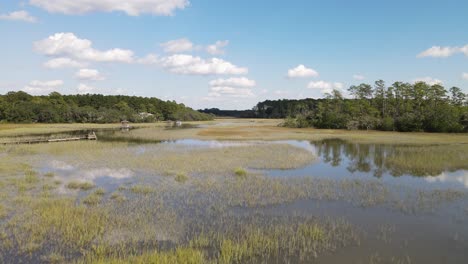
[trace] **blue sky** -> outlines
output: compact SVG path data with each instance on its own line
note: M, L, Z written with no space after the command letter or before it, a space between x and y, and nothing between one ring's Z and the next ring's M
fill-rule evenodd
M159 97L165 100L176 100L194 108L216 107L226 109L249 109L259 101L267 99L317 97L332 89L346 90L350 85L382 79L388 82L425 80L432 83L441 82L447 87L456 86L468 91L468 1L318 1L308 0L274 1L150 0L28 0L24 1L1 1L0 6L0 32L2 36L0 47L0 93L15 90L24 90L33 94L46 94L55 90L65 94L87 93L122 94Z

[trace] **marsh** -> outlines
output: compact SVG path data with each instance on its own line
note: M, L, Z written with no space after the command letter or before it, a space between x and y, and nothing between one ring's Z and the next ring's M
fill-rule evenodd
M280 128L275 120L254 120L235 119L195 123L188 129L168 129L162 124L149 125L124 133L72 125L49 129L42 125L19 130L12 128L0 130L4 141L45 131L55 132L95 129L100 140L30 145L0 145L0 262L51 263L344 263L466 263L468 254L468 136L417 133L365 132Z

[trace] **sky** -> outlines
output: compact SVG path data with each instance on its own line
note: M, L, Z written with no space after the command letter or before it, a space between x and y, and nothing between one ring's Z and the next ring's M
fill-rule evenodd
M91 93L136 95L177 101L196 109L216 107L222 109L251 109L257 102L269 99L319 98L334 89L340 90L345 94L349 86L383 79L389 85L396 81L440 83L447 87L457 86L468 93L468 1L436 1L316 0L235 0L22 0L0 0L0 94L20 90L36 95L57 91L63 94Z

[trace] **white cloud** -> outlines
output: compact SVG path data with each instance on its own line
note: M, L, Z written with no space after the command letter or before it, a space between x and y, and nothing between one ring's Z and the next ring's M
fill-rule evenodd
M233 98L248 98L255 97L255 95L252 90L252 89L257 83L253 80L243 77L240 78L236 78L220 79L214 80L209 83L211 87L209 93L207 97L214 99L225 99L226 97Z
M29 0L30 4L44 9L50 12L74 15L75 14L82 14L94 12L107 12L120 11L132 16L137 16L145 13L155 15L161 15L166 16L173 15L174 11L178 9L183 9L189 5L189 0Z
M218 58L204 59L190 55L182 54L177 54L161 58L159 64L164 68L173 73L180 74L207 75L219 74L220 75L237 75L244 74L248 73L248 69L246 68L236 66L231 63Z
M209 83L210 85L214 87L225 86L244 87L254 87L256 84L257 83L253 80L248 80L250 79L243 77L239 77L241 78L236 78L220 79L214 80Z
M58 88L64 84L65 83L61 80L41 81L35 80L33 81L32 81L27 85L23 88L23 91L33 94L47 94L54 91Z
M185 38L174 40L173 40L163 43L160 45L164 50L164 52L169 53L176 53L192 51L194 48L194 44L189 40Z
M318 72L313 69L308 68L305 66L301 64L295 68L288 70L288 72L287 76L290 78L298 78L311 77L315 77L319 76Z
M443 84L443 80L442 82L441 80L430 77L420 77L422 78L417 78L412 81L413 83L424 82L430 85L441 84Z
M365 78L366 77L360 74L355 74L354 76L353 74L353 79L358 80L364 80Z
M102 51L92 48L92 41L85 39L80 39L72 33L57 33L45 39L35 42L34 46L37 51L48 56L55 56L68 57L80 60L103 62L120 62L129 63L133 62L133 51L129 50L119 49L118 48Z
M225 97L225 96L229 97L244 98L255 97L255 95L252 90L248 88L228 87L221 87L217 86L215 87L211 87L210 92L207 97Z
M149 65L153 64L157 64L159 61L158 56L154 54L148 54L148 55L144 57L137 60L138 63L143 64Z
M171 40L167 42L160 44L163 49L165 53L170 53L174 54L179 53L203 50L212 55L223 55L226 51L222 49L229 44L229 41L218 41L211 45L205 47L202 45L196 45L187 38L180 38L182 39Z
M93 87L82 83L80 83L77 88L77 92L80 94L86 94L94 92L97 89Z
M333 91L334 89L338 90L342 90L344 87L344 85L342 83L338 82L333 82L335 83L323 81L317 81L315 82L310 82L307 87L307 88L312 89L318 89L323 93L329 93Z
M16 11L6 14L0 15L0 20L23 21L26 22L33 23L37 22L37 19L29 14L27 11L22 10L20 11Z
M222 55L226 52L222 49L225 47L229 44L229 41L225 40L226 41L218 41L215 43L206 47L206 52L207 52L212 55Z
M468 80L468 73L462 73L462 77L464 80Z
M45 66L44 67L52 69L67 68L79 68L84 67L88 64L80 62L69 58L61 57L59 58L55 58L48 61L43 64Z
M438 46L434 46L424 51L419 54L418 55L419 58L426 57L444 58L449 57L456 54L461 53L465 54L465 56L468 56L468 45L466 45L462 47L452 47L448 46L444 47Z
M468 45L464 45L466 46L460 48L460 52L464 53L465 56L468 56Z
M105 78L105 77L101 75L99 71L95 69L80 69L75 75L75 77L81 80L96 81L104 80Z

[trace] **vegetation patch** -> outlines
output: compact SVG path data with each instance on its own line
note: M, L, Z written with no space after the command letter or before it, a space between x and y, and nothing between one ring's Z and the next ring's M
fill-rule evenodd
M188 176L184 173L177 173L175 177L175 180L180 183L184 183L188 180Z
M89 190L95 187L95 185L93 183L89 182L82 182L74 181L67 184L66 187L70 189L77 190L77 189L84 190L84 191Z
M245 169L241 168L236 168L234 171L235 175L239 177L243 178L247 176L247 171Z

